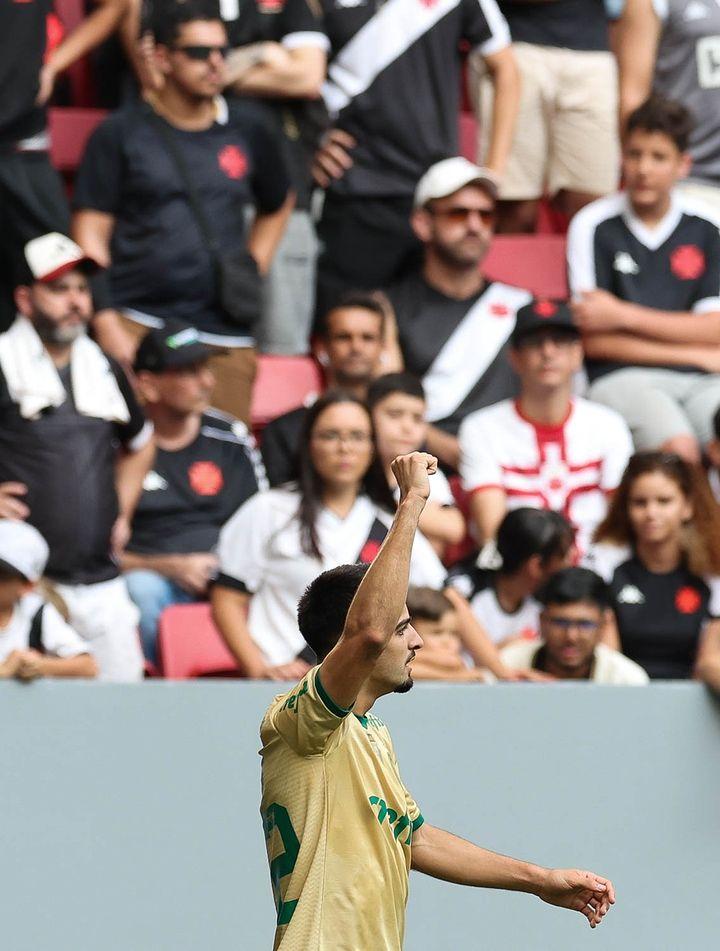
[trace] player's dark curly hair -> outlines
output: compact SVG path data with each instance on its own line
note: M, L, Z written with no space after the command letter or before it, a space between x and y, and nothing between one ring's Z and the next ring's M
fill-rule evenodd
M685 152L688 147L690 134L695 124L692 112L680 102L666 98L654 92L649 98L630 114L627 121L626 135L637 130L662 133L672 140L680 152Z
M355 565L342 565L322 573L310 584L299 601L297 610L298 624L302 636L315 653L319 663L323 660L340 639L351 603L369 566L365 564Z
M631 490L637 479L646 474L660 473L675 484L692 506L693 516L683 529L682 546L686 556L689 569L696 574L720 574L720 507L714 498L706 476L701 467L686 462L675 454L658 451L645 451L634 454L631 458L620 483L611 500L606 517L597 528L593 540L621 546L634 546L635 538L629 515L629 503Z

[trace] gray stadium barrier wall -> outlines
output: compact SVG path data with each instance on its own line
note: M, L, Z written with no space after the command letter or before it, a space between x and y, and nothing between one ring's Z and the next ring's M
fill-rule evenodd
M588 867L615 879L619 903L594 933L577 914L549 908L530 896L462 888L412 874L406 951L583 951L703 951L717 947L720 920L717 892L720 846L720 706L699 684L669 684L640 688L558 685L418 686L408 696L384 698L375 711L390 724L405 780L429 821L500 851L550 865ZM216 683L117 685L46 682L23 686L9 682L0 687L0 802L1 947L15 951L267 951L272 947L273 908L258 810L258 721L276 689L270 684Z

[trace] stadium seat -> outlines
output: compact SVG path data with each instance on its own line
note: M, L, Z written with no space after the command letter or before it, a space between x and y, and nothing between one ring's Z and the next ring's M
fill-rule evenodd
M107 114L106 110L94 109L64 108L50 108L49 113L49 125L51 144L51 161L57 170L64 173L74 173L79 165L83 155L88 138Z
M322 387L322 378L317 364L312 357L296 357L261 355L258 359L258 368L253 390L251 410L251 427L257 432L270 421L279 415L301 405L310 394L318 392Z
M72 103L76 106L89 107L96 105L95 83L89 58L87 56L80 59L67 70ZM55 12L63 27L66 34L72 31L87 15L85 0L55 0L54 6Z
M212 619L210 604L204 603L170 606L162 612L158 625L158 647L162 674L166 679L181 680L204 676L242 676L233 657L223 641Z
M489 253L483 264L483 271L490 279L529 289L535 296L565 299L568 295L565 255L565 238L558 235L501 235L494 238Z
M478 123L473 113L469 112L461 112L459 118L459 132L460 154L473 163L477 162L478 152Z

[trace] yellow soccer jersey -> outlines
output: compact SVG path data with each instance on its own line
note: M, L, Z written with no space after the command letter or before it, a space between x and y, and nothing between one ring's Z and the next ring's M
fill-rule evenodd
M388 728L374 715L359 717L337 706L324 689L316 666L288 693L274 699L261 724L262 751L262 815L273 889L278 913L274 949L284 951L401 951L403 940L413 832L424 822L417 805L403 784Z

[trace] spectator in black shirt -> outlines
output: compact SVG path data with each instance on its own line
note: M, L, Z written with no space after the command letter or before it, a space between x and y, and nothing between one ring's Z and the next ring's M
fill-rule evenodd
M255 364L253 326L260 312L234 323L219 301L218 260L248 249L261 273L267 272L292 206L280 143L251 103L229 102L222 97L227 34L214 6L197 0L164 10L155 27L156 57L165 81L148 102L131 106L111 116L93 135L78 175L74 202L77 209L75 235L88 254L108 266L109 292L114 310L103 313L104 332L113 327L119 341L112 347L118 358L131 359L135 343L149 327L161 327L165 318L178 317L200 329L203 341L227 351L211 358L217 381L215 400L219 408L247 421ZM191 181L216 250L211 254L189 197L185 179ZM255 205L256 216L247 236L244 223L246 206ZM125 314L125 325L118 322L117 310ZM179 160L187 175L180 174Z
M130 520L154 452L151 425L147 423L124 373L84 332L93 312L86 270L93 265L77 245L61 234L48 234L27 243L26 260L34 283L16 289L18 317L9 330L0 336L0 483L15 483L9 494L19 492L29 520L47 540L50 552L46 573L67 605L72 626L91 645L103 679L132 680L142 676L142 658L137 633L137 613L115 564L128 538Z
M364 292L349 292L341 297L334 308L326 315L315 343L315 355L323 369L327 389L343 389L364 400L370 382L376 377L397 367L400 361L396 343L394 318L383 295ZM297 478L300 440L309 402L305 405L281 415L267 425L262 433L262 453L270 485L277 486Z
M146 658L155 664L157 623L161 611L169 605L203 599L218 566L214 550L221 527L244 501L267 484L254 442L243 423L209 408L215 379L209 366L210 348L200 342L196 330L180 321L168 320L164 329L150 331L138 348L134 368L147 414L154 424L158 449L152 468L146 475L142 493L133 517L132 534L121 562L129 592L141 612L140 629Z
M702 471L672 454L645 451L632 457L621 483L613 497L607 515L595 533L596 544L587 562L609 582L618 635L607 642L641 665L652 678L683 679L720 671L720 512Z

